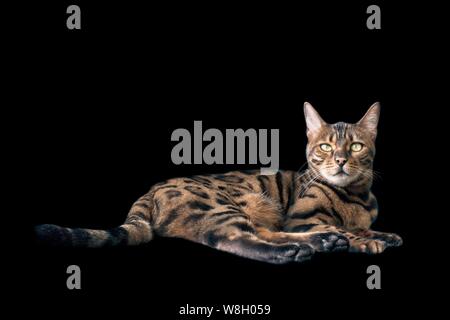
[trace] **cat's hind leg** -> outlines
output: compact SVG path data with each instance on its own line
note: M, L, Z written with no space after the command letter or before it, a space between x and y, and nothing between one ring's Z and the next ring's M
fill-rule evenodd
M314 250L310 245L303 243L285 241L284 243L276 243L264 240L257 236L255 228L250 221L245 222L240 221L213 229L204 234L204 243L214 248L256 260L277 264L281 264L293 261L301 262L310 258L313 254Z
M277 243L261 238L258 233L255 223L251 220L249 215L242 210L238 206L230 205L218 206L207 216L207 220L202 224L208 228L203 233L203 243L220 250L236 254L245 257L253 259L277 264L281 264L293 261L301 262L310 258L313 254L314 250L310 245L293 241L285 241L281 243Z
M194 186L192 182L183 189L178 188L176 193L171 190L162 190L155 193L157 209L154 215L153 226L156 234L161 236L182 238L207 245L214 248L248 258L256 260L279 264L295 261L302 261L311 257L314 252L313 248L307 244L291 243L275 243L259 238L254 224L246 213L230 199L216 190L215 194L208 194L205 187L197 186L194 190Z

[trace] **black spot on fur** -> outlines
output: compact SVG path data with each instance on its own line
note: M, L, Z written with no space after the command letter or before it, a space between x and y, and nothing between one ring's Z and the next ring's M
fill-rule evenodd
M348 191L349 195L355 196L360 198L363 202L367 202L368 201L370 196L370 192L366 191L361 193L356 193Z
M231 201L225 198L218 198L217 197L216 202L221 205L226 205L231 204Z
M210 231L205 234L205 239L208 245L212 247L216 247L218 243L224 240L226 240L226 237L222 235L217 234L217 232L215 231Z
M216 175L213 177L219 180L231 183L241 183L245 180L242 178L237 176L231 175Z
M245 222L235 222L231 224L228 225L230 226L238 228L239 230L243 232L247 232L254 233L254 228L252 226Z
M167 228L179 215L178 208L175 208L170 211L162 222L158 227L158 229L157 231L163 235L167 233Z
M213 207L203 202L199 201L192 201L188 203L189 208L197 210L207 211L212 209Z
M208 186L212 185L211 181L206 178L198 176L194 177L191 178L191 179L197 182Z
M231 212L229 213L231 214L219 216L221 217L214 222L218 225L219 225L224 223L228 221L228 222L232 220L238 220L235 218L246 219L248 220L248 216L242 213Z
M317 208L312 210L303 212L295 212L289 217L292 219L308 219L313 217L319 214L322 214L330 217L334 219L338 225L342 225L343 223L342 217L332 208L329 211L325 208Z
M331 209L331 216L337 220L338 225L342 226L343 224L343 220L339 213L335 210L332 207Z
M238 211L234 210L228 210L226 211L216 212L211 215L211 217L218 217L226 215L231 215L242 214ZM246 215L243 216L247 217Z
M232 205L227 205L226 208L231 211L235 211L240 212L240 211L239 207Z
M267 176L263 175L259 175L257 178L260 184L262 194L268 192L269 188L269 178Z
M191 213L183 222L183 224L195 223L204 218L205 216L205 214L203 213Z
M305 224L301 225L298 225L294 227L289 231L293 232L306 232L313 228L314 227L318 225L316 224Z
M280 204L284 207L284 191L283 176L281 172L279 170L276 174L276 181L278 192Z
M191 193L195 195L205 199L209 199L210 198L208 194L201 189L200 187L194 186L186 186L185 189Z
M251 190L247 185L243 184L236 184L231 187L235 188L240 189L243 191L247 191Z
M243 195L244 194L240 191L235 189L232 189L230 193L231 196L234 197L239 197Z
M303 212L295 212L291 214L290 218L293 219L307 219L313 217L319 213L322 213L315 209L312 210Z
M377 206L376 204L376 200L374 197L374 203L369 203L371 204L367 205L358 198L353 197L352 199L351 199L349 194L343 190L334 186L324 180L319 182L321 183L316 183L314 186L322 191L322 192L332 203L332 200L328 194L329 192L323 187L327 187L337 195L343 202L348 203L361 205L363 208L369 211L373 209Z
M319 216L317 217L315 217L315 218L324 224L328 224L329 222L328 220L323 217Z
M165 192L166 197L170 200L171 199L176 198L174 197L179 197L183 194L180 191L176 190L169 190Z

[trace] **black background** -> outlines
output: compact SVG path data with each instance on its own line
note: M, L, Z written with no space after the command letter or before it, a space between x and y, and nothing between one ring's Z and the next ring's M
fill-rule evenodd
M433 258L425 260L419 218L421 213L414 201L422 191L410 174L416 163L414 152L407 152L421 116L423 71L427 62L422 54L429 38L419 17L428 16L423 7L400 6L379 2L382 12L382 30L368 30L366 8L371 3L323 2L293 6L269 4L169 4L163 7L122 2L98 2L76 1L82 12L82 30L66 30L66 10L70 2L35 4L22 12L30 27L26 38L17 40L23 45L20 74L12 80L28 90L15 97L26 138L20 144L23 155L17 162L25 167L29 221L25 246L16 252L26 263L27 289L36 309L43 310L51 318L54 306L62 307L74 314L138 316L151 319L163 311L167 319L177 318L178 307L186 305L271 304L271 318L302 317L306 312L323 316L367 313L373 316L402 315L405 309L423 307L422 299ZM305 162L305 128L302 107L304 101L310 101L328 122L356 122L376 100L382 107L375 166L382 178L376 181L373 190L379 200L380 216L373 229L395 232L403 237L405 245L376 256L345 254L317 254L310 262L278 266L247 260L182 240L158 238L141 247L94 250L37 248L33 245L32 228L35 224L50 223L66 226L106 229L122 224L132 203L155 183L171 177L259 167L240 165L173 165L170 159L172 130L184 127L193 132L193 120L203 120L203 128L280 128L280 168L296 170ZM82 291L66 290L66 267L72 264L80 265L82 272ZM366 289L366 268L373 263L381 267L382 290Z

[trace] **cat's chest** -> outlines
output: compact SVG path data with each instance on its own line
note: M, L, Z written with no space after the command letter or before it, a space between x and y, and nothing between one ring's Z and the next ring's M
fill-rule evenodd
M348 230L354 230L365 229L363 230L369 229L372 222L372 219L370 214L361 204L349 202L337 201L333 206L335 211L340 217L342 221L342 225Z
M363 197L349 194L343 191L335 190L325 186L317 186L314 190L315 196L316 194L314 207L318 208L322 208L333 216L336 224L344 227L349 230L368 229L376 217L377 213L377 206L376 199L370 191Z

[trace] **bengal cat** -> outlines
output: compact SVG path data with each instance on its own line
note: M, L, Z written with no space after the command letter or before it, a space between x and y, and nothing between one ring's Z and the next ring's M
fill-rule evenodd
M239 171L222 174L194 176L189 178L174 178L155 185L148 192L134 203L124 224L111 230L71 229L47 224L36 227L38 239L44 243L74 246L97 247L121 245L136 245L150 241L155 235L182 238L252 259L274 263L282 263L307 260L316 252L349 250L353 252L380 253L387 248L402 245L402 240L397 234L374 231L370 228L378 214L376 197L370 191L373 179L373 162L375 154L375 141L380 108L378 103L373 104L362 119L355 124L342 123L326 124L310 103L304 103L304 110L306 121L308 142L306 150L308 169L300 173L292 171L279 171L274 175L261 175L259 171Z

